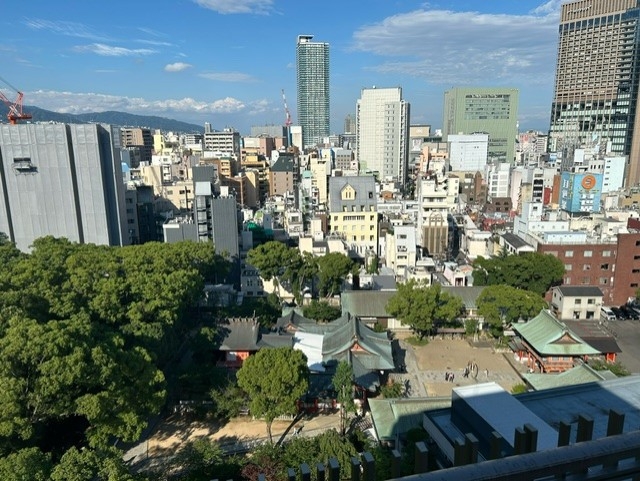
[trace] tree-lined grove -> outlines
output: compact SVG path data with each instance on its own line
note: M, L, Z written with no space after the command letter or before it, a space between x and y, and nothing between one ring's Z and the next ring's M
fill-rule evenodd
M119 452L111 447L118 442L133 442L139 438L150 417L159 413L165 402L168 387L165 374L176 361L175 356L189 331L195 327L193 309L201 298L205 281L225 276L229 264L215 253L212 245L193 243L164 244L154 243L120 248L76 244L64 239L45 237L35 241L29 254L22 253L6 240L0 242L0 344L0 389L0 470L29 471L21 479L129 479Z
M478 257L473 264L473 270L474 286L505 285L534 292L543 297L552 286L560 285L565 271L563 262L553 255L532 252L518 255L503 255L490 258Z
M292 292L297 302L301 304L303 292L307 289L314 296L329 297L340 293L342 284L349 275L357 273L358 265L346 255L334 252L320 257L315 257L307 252L301 254L298 248L288 247L279 241L270 241L248 251L247 261L259 271L261 277L267 281L273 281L276 288L276 294L280 297L280 287L284 286Z

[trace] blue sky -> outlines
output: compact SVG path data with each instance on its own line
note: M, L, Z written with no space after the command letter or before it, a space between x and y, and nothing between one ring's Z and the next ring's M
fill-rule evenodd
M168 117L199 124L209 121L216 130L231 126L248 135L251 125L283 124L285 117L281 92L283 88L295 124L296 120L295 42L298 34L314 34L314 40L330 43L331 99L331 131L342 132L345 115L353 112L362 87L403 87L403 97L411 103L411 124L425 123L441 128L443 91L455 86L508 86L520 89L520 129L547 129L553 88L560 4L565 0L455 0L426 2L398 0L341 0L162 0L158 1L30 0L3 0L0 45L0 76L25 93L24 103L61 112L79 113L110 110ZM10 99L16 96L2 83L0 88Z

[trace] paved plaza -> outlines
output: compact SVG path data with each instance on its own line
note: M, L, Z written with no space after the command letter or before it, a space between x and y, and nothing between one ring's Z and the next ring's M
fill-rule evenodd
M408 379L410 387L410 397L441 396L450 396L454 387L470 385L485 382L496 382L508 391L515 385L523 382L518 373L524 371L524 367L518 363L508 361L514 357L510 351L500 352L495 351L488 343L471 343L467 340L459 339L432 339L426 346L413 346L400 339L400 347L404 354L407 373L395 377L403 381ZM478 367L465 378L464 371L468 363ZM447 372L454 374L453 382L449 382L445 378Z

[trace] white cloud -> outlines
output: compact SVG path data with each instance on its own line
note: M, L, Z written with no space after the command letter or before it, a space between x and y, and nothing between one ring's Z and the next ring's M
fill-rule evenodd
M206 79L224 82L253 82L257 80L251 75L239 72L211 72L209 73L205 73L199 74L199 77L206 78Z
M169 64L165 65L164 70L168 72L179 72L187 69L191 67L192 67L192 65L187 63L181 62L176 62Z
M561 5L567 3L572 0L548 0L531 11L532 14L543 15L559 15L561 10Z
M269 15L273 10L273 0L192 0L197 4L203 7L217 12L221 14L250 14Z
M187 97L180 99L149 100L139 97L130 97L92 93L85 93L65 92L38 90L26 94L30 104L49 110L62 113L70 113L74 114L115 110L144 115L162 115L203 113L204 114L224 114L242 112L246 107L242 101L234 98L228 97L210 102L202 101Z
M65 21L54 21L39 19L28 19L23 22L27 27L36 30L46 30L56 34L87 39L103 41L109 40L106 36L101 35L94 32L87 26L80 23Z
M277 109L272 108L272 103L266 99L259 99L261 100L256 100L249 103L248 112L249 115L257 115L262 114L266 112L272 112Z
M239 100L230 97L226 97L226 98L214 101L211 105L214 113L235 113L241 111L245 109L245 105Z
M153 40L139 39L135 39L136 42L148 45L157 46L166 46L171 47L176 46L170 42Z
M74 47L74 50L81 53L86 52L92 53L103 56L112 56L116 57L125 56L140 56L149 55L157 53L157 50L151 49L132 49L121 47L112 46L100 43L94 43L87 45Z
M557 13L558 0L545 3L529 14L523 15L489 14L422 9L389 17L378 23L361 27L353 35L353 49L375 54L390 59L370 68L378 72L407 75L422 78L432 84L448 85L477 83L488 84L533 84L550 82L554 74L558 18Z

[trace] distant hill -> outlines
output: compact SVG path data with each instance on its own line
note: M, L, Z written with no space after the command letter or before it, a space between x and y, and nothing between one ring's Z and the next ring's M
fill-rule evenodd
M196 124L192 124L158 116L148 116L138 115L115 111L111 111L80 114L66 114L58 113L33 106L24 106L22 110L32 115L32 122L48 122L81 123L103 123L126 127L142 127L152 129L159 129L163 131L183 132L187 133L204 131L204 127ZM4 104L0 104L0 113L2 122L6 119L7 109Z

